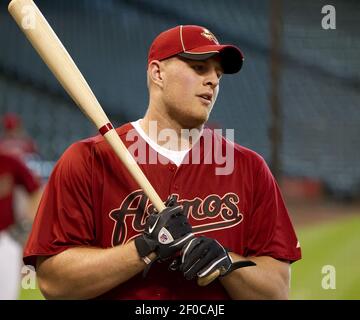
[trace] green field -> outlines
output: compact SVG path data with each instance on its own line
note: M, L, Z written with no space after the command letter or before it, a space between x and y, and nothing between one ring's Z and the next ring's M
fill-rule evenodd
M340 300L345 299L360 299L360 216L339 219L319 225L311 226L302 229L298 229L297 233L301 243L303 258L292 265L291 295L291 299L336 299ZM322 284L323 278L328 275L322 273L322 268L328 264L334 267L336 272L335 283L335 289L323 289Z
M358 217L349 217L328 222L324 224L305 227L301 229L297 228L297 233L301 243L303 258L292 265L291 299L360 299L360 216ZM323 278L328 275L322 273L322 268L328 264L334 267L336 272L335 281L335 289L324 289L322 286ZM43 298L39 290L22 290L20 299L34 300Z
M41 293L39 289L30 289L26 290L22 289L20 293L20 295L19 299L22 300L44 300L44 298Z

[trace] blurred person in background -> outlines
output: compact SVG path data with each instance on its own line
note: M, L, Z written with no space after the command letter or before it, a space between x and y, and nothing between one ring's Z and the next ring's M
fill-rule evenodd
M14 113L5 113L2 118L2 134L0 137L0 151L2 151L9 154L10 153L18 156L26 160L28 158L34 155L38 155L38 148L36 143L27 133L23 125L22 120L20 116Z
M18 298L21 278L22 256L22 249L27 237L38 206L41 194L41 182L19 157L12 154L0 151L0 257L1 261L0 266L0 300L13 300ZM17 211L15 194L17 189L23 189L26 196L23 200L25 204L25 210L21 213Z
M37 144L33 138L27 133L22 117L18 114L14 112L8 112L0 116L1 123L0 146L0 152L4 155L9 155L6 162L14 162L14 160L9 160L15 158L20 161L22 166L25 165L32 176L36 175L41 178L41 170L39 170L41 162ZM17 187L12 190L12 211L16 221L8 231L18 240L22 243L27 235L28 230L31 226L27 218L29 207L29 198L28 189L21 187Z

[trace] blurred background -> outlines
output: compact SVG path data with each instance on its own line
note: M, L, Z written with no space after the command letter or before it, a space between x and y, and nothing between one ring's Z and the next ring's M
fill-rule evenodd
M292 266L291 299L360 299L360 164L360 2L356 0L313 1L307 0L268 1L165 0L36 0L38 5L80 69L112 122L118 125L141 118L147 108L146 67L148 49L155 36L162 31L179 24L195 24L204 26L214 33L221 43L233 43L241 48L245 56L244 66L240 74L223 76L219 96L209 122L213 127L234 129L236 142L261 154L269 164L281 187L302 246L303 259ZM36 151L25 158L27 165L39 175L45 184L55 162L72 142L96 134L94 128L73 103L32 48L7 12L8 1L0 1L0 116L3 120L3 135L6 134L6 120L10 114L21 119L24 133L37 144ZM329 3L336 9L336 29L323 29L322 21L328 12L322 13L322 8ZM336 269L336 288L326 288L326 268L329 264ZM28 299L42 298L37 290L22 290L19 298Z

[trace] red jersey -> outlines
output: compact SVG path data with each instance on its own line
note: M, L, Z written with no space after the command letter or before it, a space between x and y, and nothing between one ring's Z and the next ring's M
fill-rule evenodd
M15 222L15 219L13 209L13 195L16 185L24 186L29 193L30 193L36 190L40 187L40 182L36 177L26 166L21 160L14 156L0 153L0 231L6 229Z
M204 133L210 135L214 141L224 148L229 142L209 129L204 129L203 135L193 148L199 151L199 161L195 164L189 159L177 167L173 162L152 164L148 162L139 164L141 168L164 202L171 193L177 197L178 203L182 204L195 233L215 238L225 247L242 256L267 256L292 262L300 259L301 255L297 239L278 187L264 160L255 152L235 144L230 144L234 149L234 171L228 175L217 175L213 165L206 161L209 151L204 148ZM127 243L143 231L151 205L102 136L98 136L72 144L65 152L55 167L44 193L25 252L24 263L34 265L36 256L57 254L70 247L87 245L106 248ZM118 299L230 299L218 279L206 287L199 287L195 281L187 281L180 272L168 271L168 263L154 263L144 280L141 273L98 298ZM148 154L155 152L140 136L130 123L116 130L125 144L131 151L133 142L128 139L130 133L145 146ZM188 158L193 157L189 151Z

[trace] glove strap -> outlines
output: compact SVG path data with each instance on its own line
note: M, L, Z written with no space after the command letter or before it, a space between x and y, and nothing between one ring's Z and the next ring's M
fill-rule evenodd
M152 260L147 256L145 256L141 258L147 265L152 263Z
M159 257L157 257L153 260L152 260L147 257L146 258L148 259L149 263L148 263L143 259L144 261L147 265L143 271L142 275L144 279L147 275L150 269L154 262L155 262L159 260Z
M256 263L255 263L251 261L247 260L248 261L239 261L232 263L230 267L225 273L221 274L221 276L224 276L237 269L250 266L256 266Z

